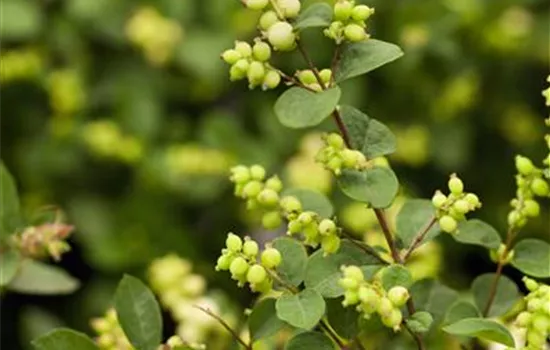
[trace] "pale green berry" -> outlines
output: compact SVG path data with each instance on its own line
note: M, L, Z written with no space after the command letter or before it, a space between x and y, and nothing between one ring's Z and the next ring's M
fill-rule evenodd
M448 215L443 215L439 220L439 225L441 229L445 232L450 233L452 233L456 231L458 225L456 220L452 217Z
M330 146L336 149L343 149L345 145L344 140L341 135L334 133L330 133L326 138L326 143Z
M232 66L231 67L229 73L230 77L230 81L236 81L244 79L247 75L248 63L248 61L244 60L239 60L237 63ZM247 68L245 69L242 68Z
M475 208L479 206L480 206L481 203L480 202L478 196L472 193L467 193L464 199L470 204L471 208Z
M549 317L540 313L536 313L533 317L531 321L532 325L532 328L537 331L540 332L544 333L549 331L550 329L550 321Z
M272 46L276 49L282 51L290 51L294 49L296 44L296 36L293 31L293 27L287 22L277 22L271 26L267 32L267 37Z
M323 219L319 224L318 228L321 235L331 235L336 233L337 226L336 225L334 221L329 219Z
M541 332L533 330L529 330L527 333L527 341L529 345L529 349L544 349L543 347L545 346L546 338L545 334L542 334Z
M526 223L526 218L522 215L516 211L511 211L508 215L507 219L509 227L523 227Z
M215 269L217 271L223 271L228 270L233 259L230 255L226 254L223 254L218 258L217 263Z
M321 242L321 246L324 253L326 255L334 253L339 249L341 243L341 239L336 235L328 235L330 236L326 236L322 237Z
M394 305L397 307L401 307L402 306L406 303L409 298L409 293L407 289L401 286L396 286L391 288L388 292L388 298L392 303Z
M259 26L261 30L267 31L271 26L279 21L276 12L275 12L271 10L264 12L261 16L259 20Z
M260 41L259 41L254 44L253 49L253 57L259 61L264 62L269 60L271 56L271 48L267 43Z
M360 301L359 300L357 292L349 290L346 290L344 294L344 299L342 303L343 306L355 305L356 304Z
M239 53L240 53L242 57L250 57L252 54L252 47L247 42L241 41L236 41L235 44L235 50Z
M253 291L261 293L267 293L272 290L273 281L269 278L265 278L261 283L255 284L251 284L251 287Z
M403 316L400 310L395 308L392 311L387 314L382 314L381 317L382 323L386 326L393 329L394 331L398 331L403 320Z
M267 229L274 229L279 227L282 223L282 219L280 213L277 211L266 212L262 217L262 226Z
M325 85L329 84L332 78L332 70L330 69L322 69L319 73L319 75L321 79Z
M276 206L279 202L279 196L277 192L272 189L266 188L264 188L258 195L256 199L263 206L268 207L272 207Z
M540 178L534 178L531 184L531 189L535 195L542 197L545 196L549 195L550 191L550 189L548 183L544 180Z
M300 224L304 226L308 225L313 222L313 216L311 212L303 212L298 216L297 220Z
M250 168L251 177L255 180L260 181L262 181L265 177L266 173L265 168L259 165L252 165Z
M342 271L344 276L348 278L351 278L357 280L358 282L364 280L364 276L363 273L359 267L351 265L352 266L348 266L342 267Z
M222 59L227 63L231 65L235 64L236 62L242 58L242 56L238 51L233 49L231 49L224 51L222 54Z
M299 0L278 0L278 5L283 14L285 18L292 18L297 17L299 13L301 8L301 4Z
M245 3L246 7L252 10L262 10L268 5L269 1L267 0L246 0Z
M365 286L362 286L359 288L358 295L361 302L370 306L370 307L375 306L378 304L380 297L377 292L373 289Z
M374 15L374 9L371 8L365 5L358 5L353 8L353 9L351 13L351 17L356 21L364 21L368 19L373 13Z
M248 71L250 64L248 60L246 59L241 59L237 61L233 66L234 67L242 72L246 73Z
M528 327L530 323L532 316L532 314L526 311L524 311L519 314L516 319L515 322L519 327L524 328Z
M282 190L283 186L282 182L278 176L276 175L274 175L267 180L265 184L265 188L270 189L276 192L280 192Z
M534 280L530 278L524 276L523 281L526 287L530 292L534 292L535 291L539 288L539 284Z
M327 30L326 28L324 31L325 36L329 37L330 38L335 39L339 41L341 35L344 27L344 24L340 21L333 21Z
M345 149L340 152L341 160L342 158L342 163L345 168L353 168L357 167L360 163L361 159L360 158L360 152L353 150L349 149Z
M271 269L275 268L281 264L282 258L280 253L277 249L269 247L264 250L261 255L261 262L263 266L269 269Z
M519 173L526 176L531 174L535 169L535 168L532 162L529 158L522 156L519 155L515 157L515 164L517 169Z
M346 25L344 29L344 35L346 39L352 42L358 42L362 41L366 39L367 35L364 29L364 28L357 24L353 23Z
M350 278L343 278L339 280L338 283L341 287L347 290L352 290L358 288L359 284L357 280Z
M245 241L243 245L243 254L251 258L255 258L259 251L259 247L257 243L254 241L250 239L245 239Z
M536 312L540 310L543 305L543 303L541 299L532 299L528 301L527 306L527 310L531 312Z
M241 276L245 275L249 267L249 266L245 259L241 257L236 257L232 262L230 266L230 271L232 275L237 276Z
M327 163L327 167L333 171L336 175L339 175L341 172L342 164L343 162L341 158L337 157L332 157Z
M315 92L319 92L323 91L323 87L318 83L311 83L313 84L309 84L306 86Z
M448 183L448 187L451 193L455 195L459 195L463 193L464 186L462 180L455 175L452 175L449 180Z
M185 344L181 337L175 335L173 336L172 336L167 340L166 345L167 345L172 348L175 348L180 346L184 346Z
M340 21L344 21L348 20L352 13L353 7L353 3L349 1L339 1L335 3L334 8L334 19Z
M292 196L286 196L281 199L280 204L281 207L285 212L290 213L299 212L303 209L301 203L296 197Z
M240 237L232 233L229 233L226 239L226 246L229 251L234 253L238 252L242 249L242 245L243 243Z
M528 199L524 201L524 204L523 213L528 216L533 217L537 217L540 213L540 208L539 204L535 200L529 199Z
M281 77L279 73L277 71L273 70L269 70L266 74L263 81L262 86L264 90L270 89L274 89L279 85L281 81Z
M390 315L395 308L394 304L386 297L381 297L377 306L377 313L381 316Z
M436 192L432 198L432 203L434 206L435 207L439 209L446 203L447 199L447 198L442 192L438 190Z
M250 173L247 167L242 165L240 165L235 167L231 168L231 180L235 182L235 183L242 184L248 182L250 179Z
M288 234L295 234L301 232L303 227L301 223L297 220L293 220L289 222L288 227Z
M461 200L457 200L453 205L453 209L457 211L460 214L466 214L470 209L470 205L466 200L462 199Z
M253 198L257 197L262 190L263 186L261 182L257 181L249 181L243 188L243 193L246 198Z
M317 82L317 80L315 75L313 71L308 69L309 70L305 70L299 71L296 74L300 82L306 85L312 84Z
M251 85L254 86L261 84L263 82L265 75L265 69L264 64L258 61L255 61L251 62L247 73L247 77Z
M247 276L247 280L249 283L258 284L262 283L267 277L267 275L266 271L264 267L258 264L255 264L248 269Z

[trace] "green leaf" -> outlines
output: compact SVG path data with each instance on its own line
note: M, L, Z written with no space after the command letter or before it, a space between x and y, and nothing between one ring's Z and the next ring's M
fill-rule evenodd
M252 339L253 341L274 335L287 324L277 317L275 306L275 299L271 298L267 298L259 302L254 308L249 318L249 327Z
M515 347L514 339L506 327L495 321L489 319L477 318L467 318L446 326L442 330L448 333L455 335L460 335L472 337L477 337L489 341L497 342L511 347Z
M153 294L146 285L136 278L125 274L117 288L114 299L115 307L120 324L124 332L131 343L138 350L156 350L162 339L162 321L160 308Z
M2 24L0 27L0 35L4 40L8 39L13 40L21 40L28 39L35 36L40 32L43 18L41 10L38 2L15 0L2 0Z
M374 39L370 39L364 42L348 44L344 47L341 53L341 58L337 66L335 74L335 79L338 83L343 81L369 72L395 60L403 55L402 50L396 45Z
M517 285L507 277L503 275L501 275L498 281L496 291L489 314L487 315L490 317L503 315L512 308L520 296ZM484 310L485 307L490 295L493 282L496 274L492 273L488 273L479 276L472 282L471 289L476 304L479 310Z
M311 349L320 350L334 350L334 346L331 340L325 334L318 332L303 332L298 334L291 338L285 346L284 350L313 350Z
M310 6L303 11L298 17L293 27L298 30L315 27L328 27L332 20L332 8L328 4L324 3L317 3Z
M0 237L4 237L14 233L16 230L20 221L20 205L16 185L11 175L8 170L4 165L3 162L0 162ZM3 12L3 17L6 15Z
M396 235L400 238L404 246L408 247L413 241L417 234L425 229L430 221L435 215L435 211L431 201L422 199L413 199L411 200L407 200L400 210L396 220L396 227L397 231ZM428 232L422 242L427 242L439 235L440 231L438 224L436 222Z
M497 249L501 243L501 238L498 232L490 225L478 219L474 219L466 221L460 223L457 233L452 235L456 241L462 243L482 246L491 249Z
M406 323L414 333L423 333L427 332L430 328L432 323L433 323L433 319L432 315L428 312L421 311L414 313L411 317L406 320Z
M22 258L18 252L14 250L9 250L4 252L0 253L0 287L4 287L12 281L18 271Z
M39 350L95 350L99 349L91 339L84 334L68 329L61 328L52 331L31 342L34 349Z
M336 253L324 256L322 249L317 251L309 257L305 274L305 283L306 287L318 291L324 298L335 298L344 294L344 289L338 285L338 281L341 277L340 267L343 265L354 265L359 266L366 265L379 264L378 260L367 254L348 240L343 240L340 248Z
M383 268L380 273L381 275L381 281L383 286L385 290L389 290L391 288L395 286L401 286L409 288L413 282L411 273L409 272L407 268L402 265L394 264Z
M444 317L448 308L458 299L458 293L452 289L442 284L435 280L429 279L424 279L414 283L409 290L417 310L422 311L426 311L430 313L434 319L433 326L440 324Z
M335 87L318 93L309 91L298 87L292 87L283 93L276 102L274 107L275 113L282 124L290 128L305 128L317 125L332 113L337 105L340 98L341 92L339 88Z
M368 203L375 208L385 208L390 206L397 193L399 185L398 181L394 173L391 169L383 167L375 167L364 171L344 170L338 178L338 184L344 194L355 200Z
M443 324L451 324L467 318L477 318L482 316L477 307L470 302L469 301L459 300L452 305L447 311Z
M375 119L369 117L358 109L343 104L340 108L342 119L348 131L352 148L359 150L366 155L368 159L372 159L381 156L393 153L396 148L396 140L394 135L387 126Z
M538 239L526 239L521 241L513 248L514 254L511 265L528 275L539 278L546 278L550 277L550 244Z
M276 271L282 280L295 286L298 286L304 279L308 256L304 246L298 241L294 239L286 237L282 237L275 239L272 243L273 247L280 251L282 258L282 263L278 266Z
M312 289L306 289L297 294L284 293L276 302L276 310L278 318L295 327L309 330L316 326L325 313L325 303L321 295L316 291Z
M328 322L336 332L340 336L346 339L353 339L358 333L359 322L358 322L360 315L353 307L343 307L341 298L337 299L326 300L327 314Z
M332 204L328 198L320 192L313 190L297 188L291 188L283 191L283 196L294 196L299 199L302 204L303 209L307 211L311 211L315 212L324 218L329 218L333 213L333 208Z
M43 295L60 294L70 294L79 288L79 281L60 268L29 259L21 262L20 268L14 279L8 284L7 288L12 291L27 294Z

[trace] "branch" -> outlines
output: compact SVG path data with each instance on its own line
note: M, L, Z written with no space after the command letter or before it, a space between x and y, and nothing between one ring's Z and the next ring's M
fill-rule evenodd
M344 231L342 231L342 235L349 239L352 244L353 244L366 253L372 256L378 260L380 262L385 265L386 265L390 264L378 254L378 252L371 247L367 245L363 244L359 241L355 240L351 235Z
M434 226L437 221L436 217L435 216L430 219L430 221L424 227L421 231L418 232L413 240L410 245L405 252L402 257L401 260L405 262L419 245L421 244L429 230Z
M339 337L334 331L326 320L327 319L322 319L320 323L320 327L335 341L342 350L346 349L346 345L343 343Z
M192 306L202 311L216 320L247 350L252 350L252 345L248 344L237 334L235 330L234 330L219 316L214 313L210 310L202 307L198 305L194 305Z
M399 253L392 236L384 211L380 209L373 208L386 240L391 252L392 257L395 263L400 264L402 263Z

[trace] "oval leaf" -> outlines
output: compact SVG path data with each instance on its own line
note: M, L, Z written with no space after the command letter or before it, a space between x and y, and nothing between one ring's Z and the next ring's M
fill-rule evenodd
M11 282L16 275L18 271L22 258L18 252L14 250L10 250L0 253L0 287L3 287Z
M332 8L328 4L324 3L317 3L310 6L301 13L295 21L294 28L298 30L315 27L328 27L332 20Z
M309 350L313 349L318 350L334 350L334 346L331 340L325 334L317 332L303 332L298 334L291 338L285 346L284 350Z
M370 39L363 42L348 44L343 48L340 61L338 63L335 74L335 81L340 82L367 73L397 59L403 55L402 50L396 45L374 39Z
M292 87L283 93L276 102L274 107L275 113L282 124L290 128L304 128L314 126L320 123L333 112L340 98L341 93L339 88L335 87L318 93L309 91L298 87Z
M433 326L440 324L444 317L448 308L458 299L458 293L454 290L444 285L437 281L429 279L426 279L415 282L410 289L410 293L418 311L427 311L434 317Z
M4 237L14 233L16 230L20 221L20 204L17 189L14 180L2 161L0 163L0 237Z
M424 333L428 331L433 323L433 319L432 315L428 312L422 311L414 313L411 317L406 320L406 323L413 332L420 333Z
M290 189L283 191L283 195L295 196L302 204L303 209L307 211L311 211L315 212L324 218L330 217L333 213L333 208L332 204L328 198L320 192L312 190L306 189L294 188L290 188Z
M316 326L325 313L325 303L321 295L313 289L306 289L297 294L284 294L276 301L276 310L278 318L296 327L309 330Z
M514 257L511 263L512 265L524 273L531 276L539 278L546 278L550 277L550 244L537 239L526 239L519 242L513 249L514 253Z
M343 307L342 302L342 298L337 299L326 300L327 314L328 322L338 335L346 339L352 339L357 335L358 331L360 314L352 307Z
M21 264L20 268L14 279L8 284L7 288L12 291L28 294L42 295L61 294L69 294L75 291L79 286L79 281L62 269L58 267L49 265L33 260L24 260Z
M297 287L304 279L308 256L304 247L301 243L294 239L286 237L281 237L276 239L272 243L273 247L280 251L283 260L276 270L278 274L284 281Z
M497 342L511 347L515 347L514 339L508 330L502 325L490 319L476 318L467 318L444 327L443 330L449 334L476 337L489 341Z
M84 334L68 329L61 328L52 331L32 341L33 348L37 350L72 350L76 349L81 350L97 350L99 349L91 339Z
M152 292L138 279L129 275L125 275L119 284L117 288L114 300L115 307L120 324L124 332L131 343L137 350L156 350L161 342L162 336L162 321L160 308Z
M451 324L467 318L477 318L482 316L477 307L470 302L461 300L454 303L448 310L445 316L443 323L446 324Z
M407 268L402 265L395 264L390 266L385 267L380 271L381 279L382 284L385 290L389 290L391 288L395 286L402 286L408 288L413 282L411 273L409 272Z
M369 203L373 208L385 208L391 205L397 193L399 185L398 181L394 173L391 169L383 167L375 167L364 171L346 170L338 177L338 183L343 193L349 197L358 201Z
M401 240L404 246L410 246L417 234L426 228L428 224L435 215L435 211L431 201L420 199L413 199L411 200L407 200L400 210L396 220L397 235ZM441 232L437 223L432 226L432 227L427 233L422 242L426 242L436 237Z
M489 249L497 249L502 242L499 233L490 225L478 219L472 219L461 223L456 234L452 235L455 240L461 243L483 246Z
M520 296L517 285L507 277L503 275L501 275L498 281L495 297L494 297L490 311L488 315L490 317L503 315L512 308ZM472 283L471 290L473 294L475 302L479 310L484 310L490 294L492 285L496 274L492 273L489 273L478 276Z
M275 299L270 298L260 301L254 308L249 319L249 327L251 336L254 341L263 338L268 337L275 334L287 324L277 317L275 306Z

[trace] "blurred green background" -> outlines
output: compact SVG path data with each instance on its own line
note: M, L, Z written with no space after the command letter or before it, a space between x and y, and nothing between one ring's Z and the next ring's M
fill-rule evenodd
M234 196L226 174L230 165L260 163L296 186L307 182L311 164L300 155L300 144L311 130L297 131L282 128L272 113L272 105L283 88L268 92L248 91L245 83L231 84L219 54L237 39L249 40L255 37L257 14L243 8L237 0L1 0L1 138L2 158L17 180L25 210L30 213L52 203L64 209L70 222L78 228L71 239L73 249L60 264L83 282L81 289L71 296L33 297L9 294L2 298L1 349L29 349L28 341L53 325L62 324L89 332L89 318L104 314L119 277L125 272L141 276L152 259L173 252L193 262L195 271L205 276L211 289L222 289L235 304L248 308L253 297L243 289L238 289L226 274L215 274L213 267L228 230L260 237L273 237L275 233L263 233ZM550 2L543 0L359 0L377 9L369 30L373 37L402 46L405 57L364 77L345 83L343 100L391 126L398 138L398 152L388 159L401 180L403 193L429 198L437 188L443 188L450 173L458 172L468 189L478 194L485 206L476 214L504 233L509 202L515 191L513 156L519 153L540 161L546 153L543 140L545 117L549 116L541 95L549 69ZM495 269L484 250L456 245L442 236L444 281L455 288L466 289L474 275ZM330 65L332 43L316 32L304 34L303 41L320 68ZM526 226L525 235L549 238L549 209L546 205L540 218ZM305 66L297 54L275 59L275 65L290 73ZM321 174L311 185L330 193L330 186ZM348 204L336 190L332 194L339 209Z

